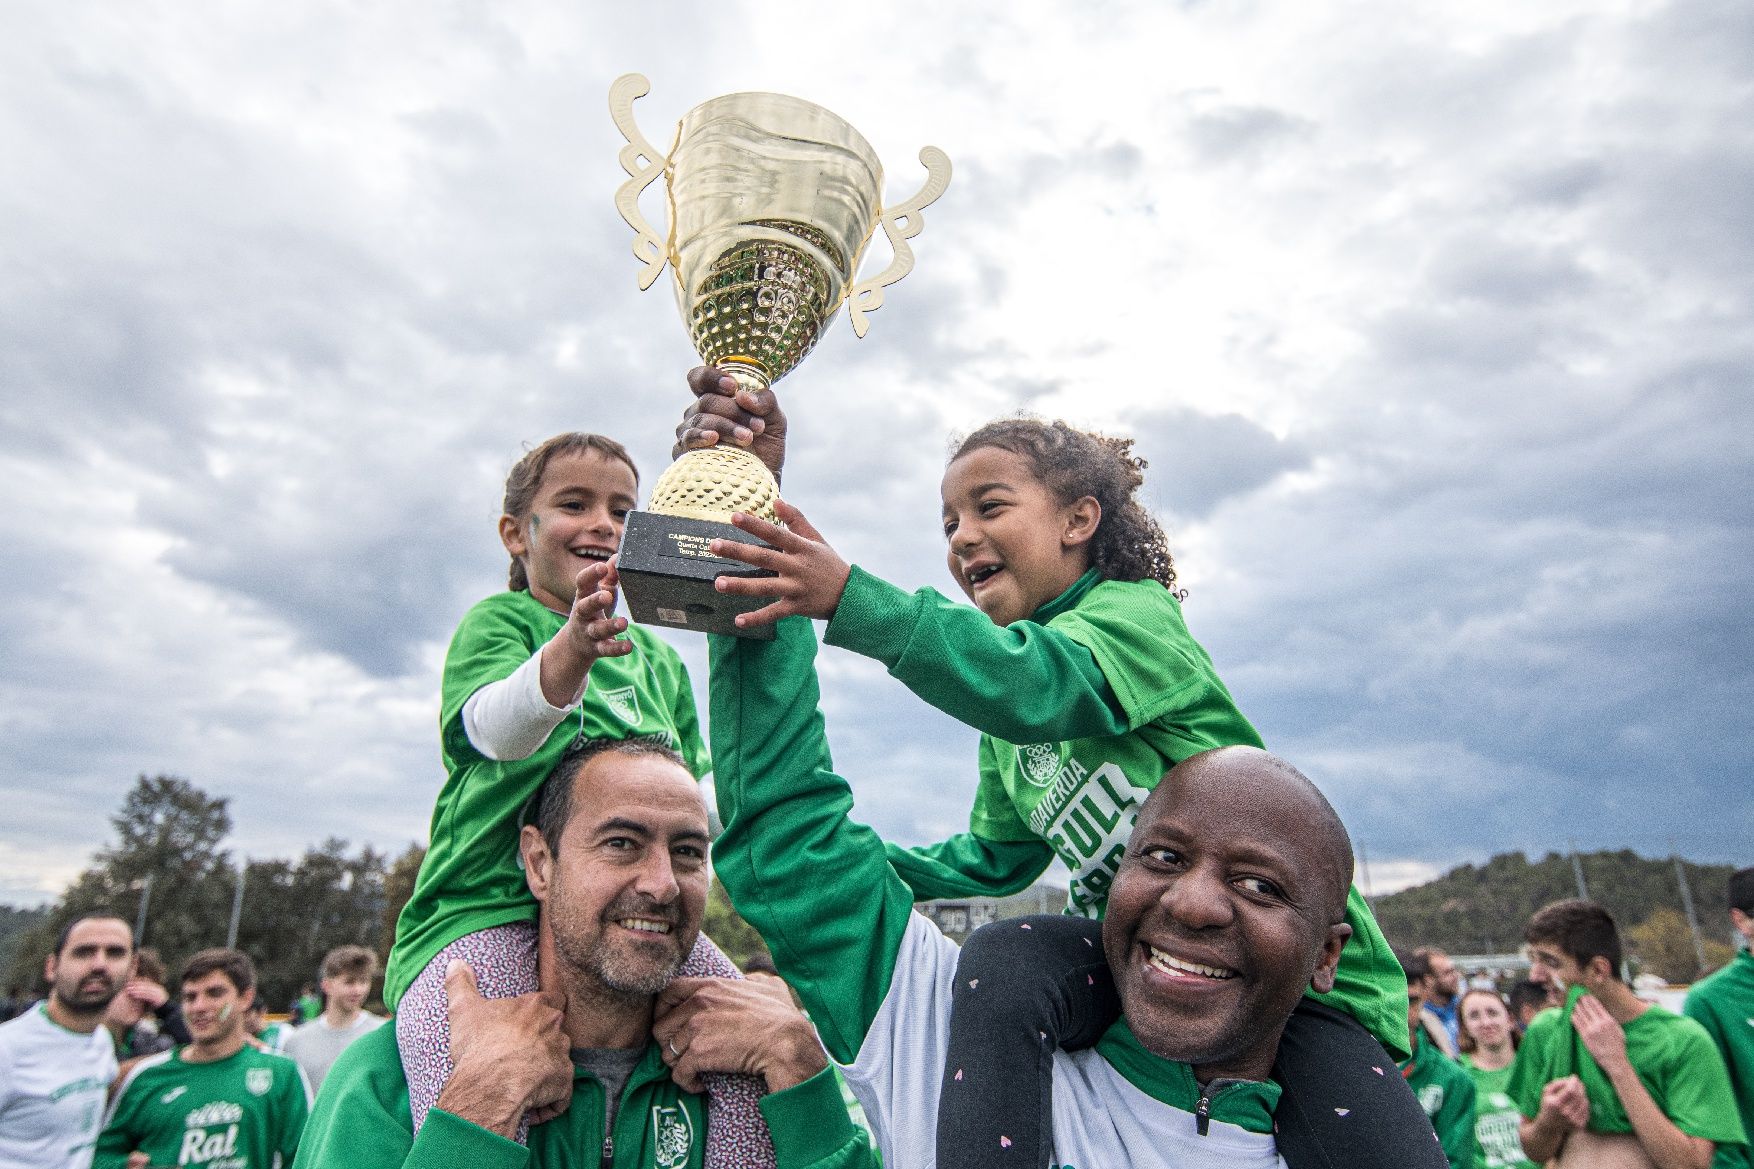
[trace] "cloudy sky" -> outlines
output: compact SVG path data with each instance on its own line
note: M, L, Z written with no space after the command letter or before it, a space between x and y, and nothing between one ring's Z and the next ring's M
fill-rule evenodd
M826 104L862 130L886 161L891 201L916 190L921 144L947 150L956 176L915 242L918 264L858 341L841 321L783 389L795 426L787 490L848 557L901 584L950 587L937 531L937 485L948 435L1019 407L1136 435L1188 590L1188 621L1267 740L1329 790L1368 854L1376 892L1506 849L1622 847L1749 863L1754 639L1748 584L1754 487L1754 10L1740 0L946 5L479 3L27 3L9 9L0 67L0 666L0 903L48 900L108 837L107 818L137 773L173 772L231 800L240 852L285 857L330 834L396 851L422 836L437 785L436 677L456 619L504 581L494 523L503 475L525 446L563 429L597 429L628 441L650 478L664 465L691 354L666 281L644 295L612 195L622 178L605 94L622 71L649 75L640 123L660 143L692 104L735 90L776 89ZM894 839L925 842L960 828L973 787L974 735L922 706L871 664L833 651L823 660L831 732L865 817ZM703 645L677 642L703 683Z

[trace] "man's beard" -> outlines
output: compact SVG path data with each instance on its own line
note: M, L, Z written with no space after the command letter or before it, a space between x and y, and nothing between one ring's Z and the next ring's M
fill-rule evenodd
M616 902L605 911L597 929L586 939L557 921L553 932L556 954L571 975L596 982L605 992L619 998L644 999L657 995L675 976L687 955L680 950L680 923L676 905L664 907L649 899L631 898ZM648 943L614 937L615 921L625 918L644 918L669 922L671 933L652 936ZM660 958L653 953L661 942L671 951Z
M82 989L82 983L67 983L57 980L53 988L53 997L67 1009L83 1014L104 1010L121 990L123 985L121 980L102 980L101 988L94 985L91 989Z

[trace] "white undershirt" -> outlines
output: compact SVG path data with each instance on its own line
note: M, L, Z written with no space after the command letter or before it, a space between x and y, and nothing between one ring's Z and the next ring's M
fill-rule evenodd
M540 677L541 648L509 676L481 687L466 700L462 712L463 725L470 744L491 761L512 761L524 759L533 754L567 716L579 709L585 690L584 682L566 707L554 707L544 697Z
M46 1169L83 1169L90 1165L103 1118L106 1092L117 1071L112 1039L101 1025L92 1034L69 1031L48 1018L45 1006L41 1004L0 1028L0 1165L39 1167Z

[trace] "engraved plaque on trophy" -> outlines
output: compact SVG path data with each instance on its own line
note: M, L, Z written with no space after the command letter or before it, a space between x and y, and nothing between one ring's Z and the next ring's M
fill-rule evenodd
M934 146L919 152L928 177L917 195L894 208L881 207L883 172L873 149L851 125L818 105L776 93L739 93L708 100L683 116L667 156L650 145L634 122L632 102L650 91L645 77L627 73L610 90L611 115L628 142L619 159L630 178L617 192L616 205L635 233L640 289L650 288L668 262L673 272L679 309L700 357L752 390L765 389L798 365L847 302L855 333L862 338L886 288L912 271L913 257L908 243L922 228L921 211L943 193L950 179L950 160ZM763 598L722 596L712 586L719 575L759 576L765 573L706 551L713 537L759 543L728 522L734 510L773 520L778 487L765 465L746 450L724 444L683 453L655 483L648 509L628 514L618 565L630 616L643 624L769 638L772 629L739 630L733 618L767 604ZM653 231L637 205L642 191L661 175L667 182L668 236ZM856 282L860 259L880 223L893 251L892 263L874 278Z

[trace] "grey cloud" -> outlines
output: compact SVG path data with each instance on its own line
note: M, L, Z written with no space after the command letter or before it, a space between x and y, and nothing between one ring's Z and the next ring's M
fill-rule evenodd
M1308 466L1310 454L1298 441L1282 439L1237 414L1211 415L1183 409L1141 416L1136 422L1137 449L1150 463L1144 490L1174 515L1189 520L1206 519L1226 499L1255 490L1287 472Z
M1039 208L1090 175L1114 230L1193 256L1148 208L1168 149L1184 182L1225 190L1212 168L1258 165L1275 180L1240 189L1268 226L1333 236L1331 303L1308 305L1317 336L1247 310L1232 316L1223 358L1270 383L1246 417L1112 403L1151 462L1147 498L1172 520L1192 626L1267 739L1327 785L1375 858L1472 859L1507 847L1625 843L1744 860L1751 633L1742 584L1754 551L1748 517L1749 127L1746 4L1682 0L1622 18L1606 12L1437 43L1386 21L1316 46L1270 86L1248 76L1192 105L1165 85L1159 118L1089 118L1064 135L948 22L936 66L901 80L965 104L954 182L914 244L919 265L857 342L843 321L782 388L797 428L786 488L847 556L902 584L947 590L935 492L951 430L1020 407L1067 408L1068 371L1034 364L1040 341L985 320L1026 268L1065 263L1066 233ZM390 848L422 835L439 778L432 740L438 660L461 609L503 584L493 521L502 477L525 443L580 426L628 439L649 481L666 461L690 351L665 283L641 297L611 193L622 180L603 99L608 80L648 42L645 11L441 10L377 31L327 13L291 20L268 62L248 11L210 32L238 73L172 54L174 14L150 7L131 14L27 10L0 51L1 139L14 166L0 238L11 261L0 274L0 467L13 508L0 518L4 727L19 855L78 858L135 772L172 770L236 801L239 850L289 854L328 832ZM827 650L822 658L832 737L870 821L897 840L930 840L962 826L973 787L974 739L868 664ZM779 42L727 61L757 25L732 5L708 11L669 49L639 116L654 139L690 104L784 61ZM336 92L361 101L360 124L285 122L287 93L328 111ZM1052 350L1099 361L1128 339L1074 336ZM980 126L1038 127L1025 150L992 149ZM861 56L846 89L896 79ZM902 193L917 179L907 156L886 159ZM703 684L702 645L681 648ZM1613 66L1579 90L1589 59ZM1001 17L999 36L1041 33Z
M1185 133L1196 157L1209 162L1257 161L1281 145L1311 139L1316 127L1308 120L1268 107L1223 105L1212 108L1196 108L1187 114Z

